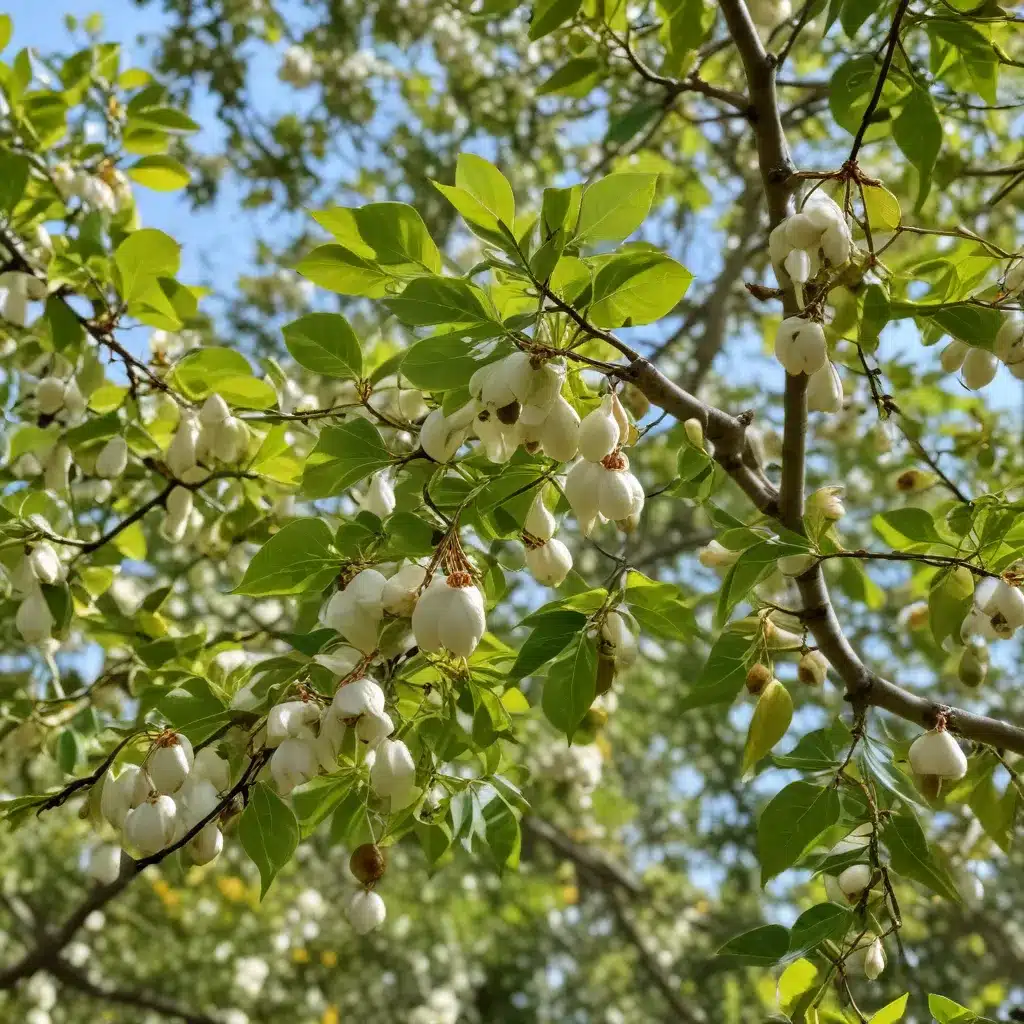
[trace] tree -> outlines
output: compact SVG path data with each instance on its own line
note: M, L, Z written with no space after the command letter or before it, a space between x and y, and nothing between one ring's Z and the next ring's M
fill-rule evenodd
M565 0L280 5L167 0L151 71L128 65L98 18L69 22L70 52L6 52L0 75L0 295L6 451L2 466L4 865L0 1006L14 1019L377 1021L979 1021L1014 1010L1024 881L1014 847L1024 733L1014 671L1024 610L1016 379L1024 377L1024 262L1019 255L1020 17L994 4L810 1L806 5ZM179 191L196 212L225 201L227 184L263 239L235 281L200 283L181 270L188 240L143 224L152 191ZM271 59L278 69L277 114L252 87Z

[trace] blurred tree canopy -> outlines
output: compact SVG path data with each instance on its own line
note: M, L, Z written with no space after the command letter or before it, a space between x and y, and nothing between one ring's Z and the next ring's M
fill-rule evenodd
M19 9L0 16L0 819L0 1015L11 1022L435 1023L940 1024L1024 1020L1024 871L1017 836L1024 746L1019 627L1024 624L1024 491L1022 487L1024 50L1020 10L985 0L652 0L135 0L154 19L139 67L125 57L101 17L53 19L48 50L15 49ZM147 225L154 193L174 193L176 232ZM218 218L215 249L190 238L191 215Z

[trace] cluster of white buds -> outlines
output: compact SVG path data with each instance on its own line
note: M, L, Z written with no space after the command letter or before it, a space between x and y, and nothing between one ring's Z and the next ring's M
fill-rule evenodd
M383 604L383 592L388 579L376 569L364 569L351 579L345 588L334 593L323 609L319 618L322 624L337 631L351 645L364 654L370 654L376 650L380 625L384 613Z
M100 796L100 811L104 819L121 834L122 845L135 850L144 857L153 855L180 841L217 810L230 786L230 769L227 761L209 746L194 754L190 741L182 734L167 729L155 739L143 765L125 765L116 776L112 769L105 775ZM190 839L185 848L194 864L206 864L215 859L223 849L223 836L215 817ZM113 881L119 869L119 851L114 847L105 850L93 873L100 881Z
M544 489L540 488L525 518L523 540L526 547L526 565L536 581L545 586L558 587L564 582L573 564L571 553L564 543L555 538L556 521L544 502Z
M828 197L816 191L798 212L786 218L773 229L769 237L769 252L774 267L782 266L794 285L801 286L816 275L824 261L833 266L840 266L849 259L852 249L852 236L842 209Z
M25 553L12 574L12 585L15 592L21 599L15 617L15 624L25 643L37 644L50 639L55 622L41 585L53 585L65 580L66 569L58 553L48 541L34 543Z
M561 462L568 462L576 456L580 421L574 409L560 394L567 370L561 361L546 360L526 352L518 351L476 370L469 384L471 401L447 417L439 408L428 414L420 431L420 445L430 458L442 463L450 461L472 433L480 440L489 459L497 464L507 462L521 444L534 451L538 446L547 456Z
M110 164L106 164L95 174L84 169L76 170L66 163L60 163L53 170L52 175L54 183L64 199L78 198L86 206L98 211L112 215L128 207L133 202L130 182L124 174Z
M7 271L0 274L0 318L20 327L28 326L29 302L40 301L46 297L46 284L31 274L19 271Z
M65 380L56 376L45 376L39 380L36 386L36 403L40 414L57 417L70 422L79 419L85 412L87 403L78 386L76 379L72 376Z
M830 370L827 354L827 346L823 327L818 323L800 316L792 316L783 320L777 330L774 351L776 358L790 375L796 376L802 373L811 376L813 381L819 371ZM833 383L819 379L815 386L816 395L821 395L820 401L825 402L825 396L833 389Z
M1011 374L1018 379L1024 379L1024 315L1016 311L1010 311L1005 314L992 351L976 348L956 339L951 340L943 349L940 355L940 362L944 371L948 373L960 372L963 384L970 390L979 390L991 383L997 373L1000 362L1006 365Z
M186 483L196 483L208 474L204 466L209 467L215 463L234 464L246 453L249 437L248 429L241 419L232 415L229 406L219 394L214 393L207 398L197 417L188 412L183 415L165 454L166 465L174 476Z
M638 479L629 471L629 459L620 449L629 439L630 425L624 409L616 395L610 394L603 398L600 406L583 418L579 428L579 450L581 457L567 473L564 491L584 535L588 536L599 522L614 521L623 532L632 532L638 524L645 502L644 490Z
M964 620L961 630L962 636L965 640L975 636L987 640L1009 640L1018 628L1024 625L1024 595L1018 586L1003 579L986 578L976 586L972 606Z
M918 737L909 748L908 757L919 790L931 799L937 797L945 780L957 781L965 776L968 767L967 759L960 747L946 729L944 721L940 721L936 728Z
M485 597L476 585L470 572L458 570L444 575L439 572L434 574L429 584L419 596L412 614L412 628L417 646L423 651L436 652L444 648L457 657L467 658L472 655L486 630Z
M317 68L313 55L301 45L293 44L286 49L277 73L279 80L299 88L304 88L310 85L315 80Z

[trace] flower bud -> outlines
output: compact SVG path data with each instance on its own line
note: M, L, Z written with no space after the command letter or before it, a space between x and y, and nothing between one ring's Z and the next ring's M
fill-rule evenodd
M792 699L784 685L776 679L771 679L760 693L748 731L744 752L742 771L745 774L785 736L792 718L793 707Z
M726 548L716 540L711 540L709 544L699 549L698 554L698 560L705 568L729 568L739 559L740 553Z
M965 386L970 390L980 390L989 384L995 377L998 367L998 360L994 354L978 348L971 348L965 357L962 369L962 379Z
M364 714L383 714L385 706L385 693L373 679L364 677L344 684L336 691L332 704L333 713L340 719L352 718Z
M549 541L555 534L556 522L554 517L545 504L543 494L543 488L541 488L536 495L527 514L524 525L525 531L533 537L541 541Z
M36 391L36 400L40 412L46 415L53 415L57 413L63 408L66 388L66 382L54 376L46 376L39 381Z
M836 413L842 409L844 396L842 381L835 364L828 362L810 376L807 389L807 410L829 413Z
M1024 291L1024 259L1018 259L1008 268L1004 281L1004 290L1009 295L1016 295Z
M765 664L758 662L753 665L748 671L745 680L746 689L753 695L760 695L764 689L774 678L774 676L770 668Z
M886 963L884 948L880 939L875 937L870 943L865 935L861 945L852 951L846 958L845 964L848 971L861 973L870 980L875 980L883 973Z
M380 713L368 713L360 716L355 727L355 736L359 742L375 750L382 741L394 732L394 722L386 712Z
M153 794L152 786L146 773L138 765L126 765L116 777L109 770L105 776L100 796L100 813L115 829L122 829L128 811L144 802Z
M580 460L572 467L567 475L564 488L565 495L573 511L583 536L589 536L600 515L600 495L602 482L605 471L600 464L584 460Z
M376 892L369 890L358 890L349 900L346 910L346 915L356 933L362 935L366 934L382 925L386 916L386 909L383 899Z
M953 338L943 349L940 355L940 362L944 371L948 373L955 373L960 370L970 349L966 344Z
M842 503L841 496L843 490L842 486L827 486L818 489L809 496L807 503L808 510L819 513L826 519L837 521L845 515L845 508Z
M794 316L784 319L778 328L775 344L775 356L790 375L811 374L825 365L827 358L827 347L824 332L820 324L803 318Z
M386 870L386 857L384 851L373 843L365 843L356 848L350 857L349 866L350 870L356 879L364 885L372 885L379 881L384 875Z
M1016 586L1001 579L986 578L976 587L974 597L975 604L985 614L994 620L994 625L998 628L1004 626L1012 632L1024 624L1024 593Z
M782 265L790 252L794 247L788 240L785 220L772 229L769 236L769 255L773 264Z
M579 449L579 433L581 421L575 410L560 394L555 400L540 428L526 428L536 430L536 439L545 455L559 462L568 462L575 458Z
M152 797L129 811L124 819L124 834L127 842L145 856L156 854L170 843L175 829L177 808L174 800L167 794Z
M855 864L844 870L838 877L838 885L840 889L850 903L855 903L859 901L864 891L872 884L873 870L868 864Z
M625 616L617 610L611 610L606 615L601 625L600 633L603 641L611 647L613 656L617 664L623 667L631 665L637 659L638 645L636 637Z
M379 626L383 613L382 600L386 579L378 570L366 569L356 575L344 589L333 595L321 614L320 620L324 625L337 631L352 645L367 655L377 648Z
M229 406L219 393L212 393L205 401L199 413L199 420L204 425L215 426L227 420L231 415Z
M420 591L426 578L426 568L416 564L410 564L402 567L386 582L382 592L382 607L385 612L398 616L411 616L416 605Z
M613 452L623 439L618 418L616 418L614 406L615 396L609 394L604 397L599 407L586 415L581 421L579 429L579 450L584 459L596 464Z
M199 427L191 417L186 416L182 420L170 443L165 458L166 465L174 476L180 478L189 470L196 466L197 458L197 443L199 439Z
M68 490L70 470L73 464L73 454L66 444L60 443L53 448L47 458L44 470L44 484L47 489L62 494Z
M34 644L50 638L54 623L53 616L41 590L35 588L19 605L15 618L15 624L24 641L29 644Z
M572 556L567 547L557 539L553 538L535 547L528 547L526 553L526 565L536 581L543 586L559 587L565 580L572 567Z
M313 725L319 720L320 714L318 706L312 701L295 700L278 704L270 710L267 721L267 747L275 747L287 738L294 738L310 740L314 737Z
M998 359L1009 365L1017 363L1024 360L1024 314L1017 311L1011 311L1004 314L1004 319L996 336L993 350Z
M218 754L212 745L204 747L195 753L190 778L207 781L212 784L217 793L225 793L230 787L231 774L229 761Z
M796 284L804 284L810 278L810 254L802 249L793 249L786 257L784 261L784 267L791 280Z
M379 471L372 476L367 490L358 503L362 509L369 512L381 519L387 518L394 510L396 506L396 498L394 489L385 471Z
M785 235L787 243L794 249L806 249L817 248L822 234L822 230L807 213L798 213L788 217L785 222Z
M172 732L167 732L158 737L146 763L146 768L157 794L173 794L180 788L190 772L194 759L191 742L184 735Z
M210 863L219 856L223 848L223 836L217 823L212 820L195 836L188 843L185 848L190 858L194 864L203 865Z
M416 786L416 766L405 743L384 738L378 743L376 759L370 771L370 783L373 790L379 797L390 800L390 806L392 813L410 805L420 792Z
M825 257L832 266L839 266L843 264L849 259L852 249L852 239L848 228L845 223L841 226L833 225L826 229L822 235L820 246Z
M798 664L797 675L799 681L808 685L818 686L822 685L827 677L828 661L820 651L814 650L803 655Z
M645 495L642 487L637 479L629 470L629 462L625 455L618 453L605 457L601 464L604 471L599 477L598 504L598 511L604 518L618 522L640 514L645 502Z
M486 630L485 606L483 596L467 572L456 572L445 578L436 574L429 587L421 594L412 617L412 628L418 646L423 650L432 652L444 647L457 656L470 657Z
M192 510L194 501L193 493L190 489L176 485L169 493L165 503L167 512L170 517L187 520Z
M95 471L97 476L108 479L116 479L124 473L128 462L128 447L124 437L116 436L109 439L100 452L96 460Z
M116 881L120 874L122 850L118 845L108 844L94 848L90 852L88 866L88 875L101 884L108 885Z
M902 493L918 493L933 487L937 479L935 474L912 468L899 474L896 480L896 489Z
M242 419L230 416L214 427L212 450L217 459L226 464L234 464L245 455L248 445L248 429Z
M472 418L463 423L465 416L446 417L440 409L435 409L428 414L420 430L419 442L425 453L435 462L444 463L451 461L468 436L472 425ZM463 408L470 409L475 413L474 402Z
M703 450L704 448L704 431L700 420L694 418L690 418L684 421L683 426L687 437L692 445L697 448Z
M287 795L295 788L313 778L318 773L318 761L312 743L307 740L295 738L289 738L280 743L270 760L270 772L282 796Z
M938 795L942 781L946 779L957 780L963 777L967 771L967 760L958 744L946 730L937 728L921 735L911 745L908 756L911 767L917 779L919 789L927 796L933 797Z
M43 541L34 545L28 557L28 564L35 579L41 583L51 585L63 580L65 576L65 569L56 551L49 542Z
M990 657L988 648L983 641L976 641L966 645L961 655L958 667L958 676L961 683L971 688L976 688L984 682L988 672Z

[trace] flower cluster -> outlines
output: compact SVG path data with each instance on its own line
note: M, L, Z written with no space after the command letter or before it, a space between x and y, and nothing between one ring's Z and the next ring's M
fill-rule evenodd
M571 553L564 543L554 537L557 522L545 503L543 487L535 497L526 517L524 526L523 541L526 546L526 565L536 581L545 586L558 587L566 578L573 565Z
M1017 311L1010 311L1003 314L1003 322L996 336L992 352L972 346L957 339L950 340L944 348L940 356L941 367L948 373L960 372L963 384L970 390L980 390L993 381L1001 361L1015 378L1024 380L1024 315Z

